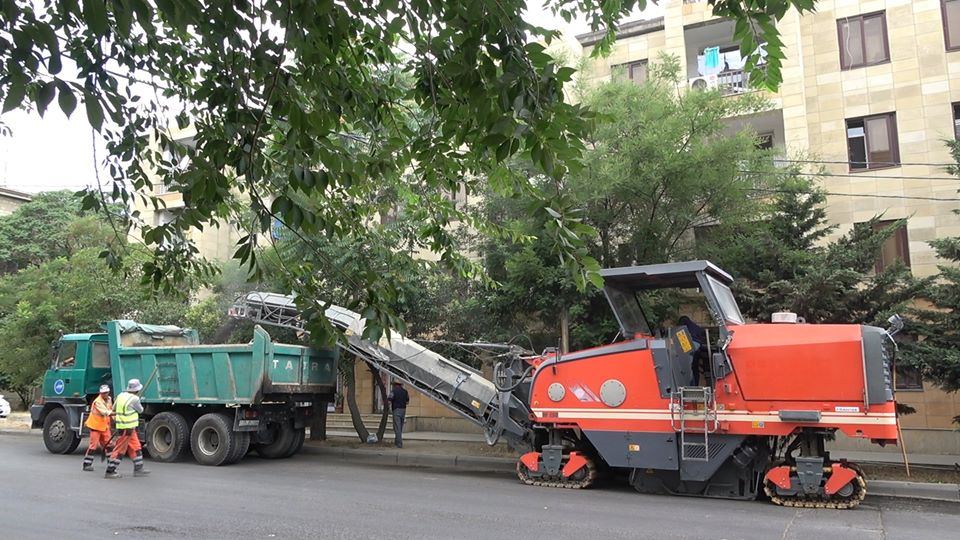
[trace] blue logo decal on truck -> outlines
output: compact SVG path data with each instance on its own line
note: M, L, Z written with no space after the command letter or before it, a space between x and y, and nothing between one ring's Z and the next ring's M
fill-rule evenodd
M55 381L54 386L53 388L55 393L59 395L63 393L65 385L64 386L64 381L61 379L59 379Z

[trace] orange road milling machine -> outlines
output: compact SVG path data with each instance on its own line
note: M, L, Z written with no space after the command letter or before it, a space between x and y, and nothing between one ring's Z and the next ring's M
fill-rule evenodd
M903 327L899 317L890 318L891 330L856 324L803 324L792 313L778 314L781 323L751 324L744 319L729 287L732 277L706 260L602 270L604 291L621 329L619 342L566 354L553 349L537 354L512 347L494 370L494 381L485 380L479 372L395 334L376 343L362 338L363 318L335 305L325 315L348 336L341 345L386 374L406 382L483 427L491 444L501 437L522 454L516 466L519 479L526 484L568 488L588 488L601 473L627 474L631 485L640 492L753 500L763 493L775 504L804 507L853 508L866 496L866 480L856 464L832 460L824 444L838 432L882 445L897 443L898 433L891 373L896 346L892 336ZM686 325L654 330L644 314L642 295L661 289L684 289L702 296L712 324L696 340ZM302 328L293 297L253 292L239 301L230 314L268 324Z

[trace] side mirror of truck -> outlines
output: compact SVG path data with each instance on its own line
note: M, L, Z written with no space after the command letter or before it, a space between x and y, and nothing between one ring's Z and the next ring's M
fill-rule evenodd
M57 371L59 367L57 363L58 354L61 344L60 338L52 342L50 348L50 369Z

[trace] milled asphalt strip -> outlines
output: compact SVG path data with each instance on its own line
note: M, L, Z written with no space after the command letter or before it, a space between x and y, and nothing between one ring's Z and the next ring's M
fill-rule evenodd
M303 447L303 453L333 457L347 462L394 466L410 466L506 473L515 471L516 463L515 459L477 456L455 456L436 454L408 453L401 451L383 451L345 448L312 446L308 444ZM960 485L877 480L869 480L868 485L868 495L875 496L909 498L956 502L960 502Z
M516 463L515 459L484 456L463 456L409 452L394 450L373 450L316 446L307 443L300 453L336 458L345 462L377 465L465 470L477 472L511 473L515 471ZM869 480L868 485L868 496L893 497L956 502L960 503L960 484L943 484L877 480ZM0 430L0 436L16 436L20 437L39 436L40 431L10 430Z

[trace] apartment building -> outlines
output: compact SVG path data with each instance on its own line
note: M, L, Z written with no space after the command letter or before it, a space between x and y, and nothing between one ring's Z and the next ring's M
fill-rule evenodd
M246 235L237 223L222 223L201 229L190 229L186 235L197 247L200 256L210 261L227 261L231 259L240 238ZM134 209L139 212L140 218L147 226L155 227L171 222L177 212L185 206L183 195L172 186L166 184L157 176L151 179L153 184L152 194L162 201L164 206L155 209L152 204L134 197ZM191 127L184 129L173 128L170 135L173 139L187 145L191 145L196 131ZM135 230L133 234L140 234L140 230Z
M784 156L804 156L810 171L823 166L822 186L828 193L827 218L838 226L835 236L880 214L885 221L906 218L908 224L888 241L878 266L901 260L919 277L937 273L937 258L927 242L935 238L960 235L960 217L952 212L960 207L959 183L942 169L951 160L943 140L960 136L960 0L817 1L815 14L790 13L778 24L787 58L782 69L783 81L777 93L766 93L773 106L767 112L730 120L731 130L748 124L759 134L763 145L781 149ZM621 75L639 83L647 79L649 65L662 51L678 57L690 88L719 88L724 94L735 95L752 91L733 34L733 22L714 17L707 1L675 0L663 3L663 17L620 24L611 55L591 60L583 76L593 84ZM898 380L898 398L918 410L902 420L905 427L926 428L926 441L942 436L944 443L960 451L956 435L948 435L953 417L960 414L960 394L946 394L921 382L915 373L903 372ZM576 36L588 55L603 33Z
M0 186L0 216L12 214L18 208L22 205L32 200L32 196L30 194Z

